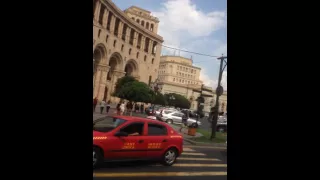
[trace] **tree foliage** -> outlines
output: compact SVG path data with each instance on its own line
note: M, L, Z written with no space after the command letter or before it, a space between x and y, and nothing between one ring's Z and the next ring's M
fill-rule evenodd
M116 95L118 91L119 93L121 89L126 83L137 81L134 77L130 76L125 76L117 80L114 93L114 96L118 96Z
M165 99L168 103L169 106L172 106L181 108L185 109L189 109L191 104L190 103L188 99L183 96L179 94L173 93L169 93L171 94L165 94ZM173 97L173 99L171 98L169 97Z
M140 82L134 79L134 78L130 76L126 76L122 78L121 78L117 81L115 90L113 94L113 96L119 97L119 98L128 100L134 102L142 102L149 103L153 101L155 96L154 92L150 89L146 83Z
M153 100L152 103L158 105L163 105L163 106L167 105L167 102L164 95L162 93L158 92L157 94L156 92Z

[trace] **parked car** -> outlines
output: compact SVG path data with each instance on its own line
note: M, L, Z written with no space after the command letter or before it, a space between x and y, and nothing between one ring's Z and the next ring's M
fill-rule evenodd
M220 132L227 132L227 121L218 121L217 124L217 131Z
M159 118L163 121L167 122L169 124L180 124L182 123L182 119L183 113L178 111L174 111L166 110L168 111L164 111ZM187 121L187 125L190 126L197 127L201 125L201 122L191 118L190 117Z

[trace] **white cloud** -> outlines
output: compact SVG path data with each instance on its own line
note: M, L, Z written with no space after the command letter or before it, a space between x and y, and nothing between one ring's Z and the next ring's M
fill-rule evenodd
M221 28L226 26L226 12L222 11L214 11L207 13L202 12L202 11L197 9L196 5L192 4L190 0L169 0L164 3L162 8L157 12L151 13L155 16L158 17L160 21L159 28L159 34L164 37L165 44L172 46L178 46L179 48L181 42L197 37L202 37L210 35L213 32Z
M164 45L181 49L186 49L190 51L220 56L222 54L226 55L227 51L227 46L226 42L222 42L211 38L215 36L214 32L222 28L226 28L226 24L227 16L226 11L212 11L207 13L202 11L194 4L189 0L167 0L158 11L152 12L153 15L159 18L160 22L158 32L164 39ZM215 89L217 82L214 78L209 76L205 68L210 66L201 67L201 63L199 64L202 69L200 75L200 79L205 84ZM201 62L208 61L208 57L201 56L180 52L180 55L188 58L192 55L194 62ZM172 54L179 55L179 54L178 50L174 50L163 47L162 50L162 55L174 55ZM227 89L226 82L226 71L223 76L222 83L224 89ZM212 65L215 62L219 64L219 61L215 61L211 58L210 60Z
M208 76L204 70L202 70L200 74L200 81L201 79L206 86L213 87L214 91L216 88L218 83L218 79L214 80ZM227 71L224 71L222 75L221 84L224 90L227 90Z

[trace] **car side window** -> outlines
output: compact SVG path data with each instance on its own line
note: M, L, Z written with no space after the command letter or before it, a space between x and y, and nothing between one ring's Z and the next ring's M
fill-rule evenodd
M178 113L175 113L171 115L178 117L182 117L182 114Z
M164 126L156 124L148 123L148 135L151 136L162 136L167 135L167 128Z
M142 123L132 123L125 127L119 130L122 132L124 132L128 133L129 136L139 136L143 135L144 123L140 122Z

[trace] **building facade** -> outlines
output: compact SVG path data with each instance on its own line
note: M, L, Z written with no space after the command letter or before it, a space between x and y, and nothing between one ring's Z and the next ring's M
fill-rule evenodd
M123 11L116 6L111 0L93 0L93 72L93 97L97 97L100 100L115 100L111 95L113 92L118 79L126 75L130 75L143 82L148 83L155 80L158 75L158 71L160 60L161 46L163 42L163 38L157 34L159 21L158 18L152 16L149 11L133 6Z
M193 66L191 59L186 58L178 56L161 56L160 59L159 71L158 75L159 85L162 93L165 94L174 93L179 94L185 97L190 101L191 105L190 109L197 110L198 106L197 98L200 96L204 96L204 112L210 112L212 107L215 105L215 100L216 94L212 87L207 86L203 85L203 83L200 79L201 68ZM219 102L220 104L220 112L226 112L227 96L226 91L220 98Z
M158 76L160 88L162 93L165 94L170 93L174 93L179 94L185 97L190 101L191 105L190 109L195 110L197 109L198 105L197 101L197 97L199 97L201 93L202 81L199 79L201 68L193 66L191 59L186 58L178 56L161 56L160 59L159 71Z

